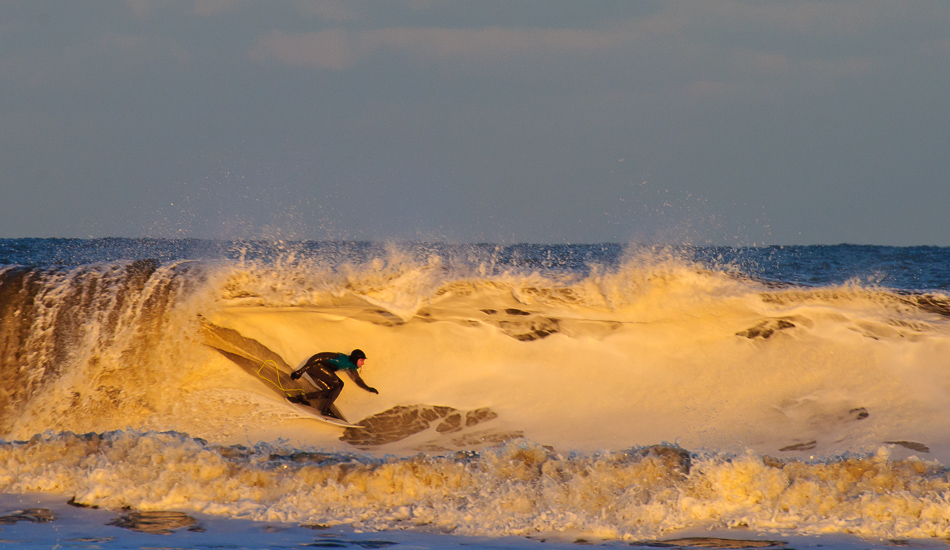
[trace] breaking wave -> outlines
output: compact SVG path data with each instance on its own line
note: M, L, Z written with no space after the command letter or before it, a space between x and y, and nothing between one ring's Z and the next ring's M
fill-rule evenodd
M887 287L843 274L835 281L809 285L733 263L657 250L612 247L397 247L327 244L319 255L292 245L273 251L233 248L226 257L190 258L180 250L157 259L87 258L89 249L72 253L83 261L36 264L20 262L0 267L0 464L0 491L67 493L83 504L143 510L182 509L261 520L354 525L368 529L427 529L464 534L504 535L576 530L610 538L636 538L699 525L894 536L946 536L949 514L946 469L950 446L945 420L950 414L950 301L942 291ZM346 351L359 346L370 358L362 376L381 391L377 397L348 385L336 404L358 428L331 428L291 405L260 376L263 365L287 372L318 351Z

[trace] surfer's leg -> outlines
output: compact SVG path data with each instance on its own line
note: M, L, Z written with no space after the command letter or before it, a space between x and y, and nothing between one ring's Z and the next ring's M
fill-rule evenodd
M330 410L330 407L342 391L344 384L336 373L325 367L309 369L308 373L314 381L317 391L305 393L303 397L308 401L309 406L319 411L321 415L336 417Z
M324 367L309 369L307 373L313 381L316 391L306 393L302 395L306 404L318 410L321 410L326 400L331 394L336 382L340 379L331 371Z
M328 416L323 411L329 407L329 401L325 398L319 398L310 401L310 406L324 416Z
M324 416L343 419L339 415L334 414L332 405L339 392L336 392L336 395L325 392L313 392L306 394L307 404Z
M320 411L322 415L336 418L338 416L332 412L331 407L342 391L344 384L335 374L334 376L337 380L331 381L330 386L326 392L324 392L325 396L318 401L311 401L313 407Z
M335 382L329 389L329 393L328 398L331 405L338 397L342 391L344 384L342 380L337 377Z

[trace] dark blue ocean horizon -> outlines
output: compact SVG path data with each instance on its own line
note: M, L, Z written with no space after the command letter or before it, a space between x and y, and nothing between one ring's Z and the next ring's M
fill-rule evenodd
M394 249L422 261L434 255L447 262L486 266L490 272L509 270L585 273L593 268L612 269L639 255L666 256L696 263L708 269L719 270L773 283L815 287L853 283L908 293L942 292L950 289L950 247L925 246L833 245L779 245L747 247L602 243L596 244L500 244L486 243L464 244L413 242L218 240L200 239L115 238L9 238L0 240L0 266L63 268L111 262L149 260L164 263L187 260L276 261L290 257L319 259L331 263L362 263L389 256Z

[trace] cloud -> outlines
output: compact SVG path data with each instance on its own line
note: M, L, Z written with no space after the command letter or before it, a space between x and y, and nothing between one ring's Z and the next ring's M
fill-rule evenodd
M477 29L466 29L425 27L419 28L402 27L355 31L339 29L290 34L275 30L259 37L250 50L250 58L261 61L272 59L290 66L337 70L356 63L361 57L382 50L393 51L409 55L423 61L441 60L452 61L503 61L515 58L549 58L553 60L560 55L590 54L603 51L622 43L628 39L623 32L599 30L489 27Z
M744 68L748 73L757 77L790 78L818 78L823 81L849 77L868 72L873 65L873 61L867 57L856 56L850 57L804 58L781 53L762 52L751 49L743 49L732 52L733 62L735 66Z
M355 62L356 56L354 47L347 31L340 29L304 33L288 34L276 30L259 37L251 48L249 54L252 59L260 61L274 60L293 67L306 67L320 69L339 70Z
M134 61L171 59L180 64L188 63L190 57L187 48L168 38L133 34L114 33L101 36L98 41L98 54L104 54L108 56L117 56L121 59L126 59Z
M201 17L219 16L234 10L239 6L239 0L195 0L194 14Z
M364 16L364 12L360 10L357 3L351 0L324 0L319 2L315 2L310 0L298 0L297 5L297 9L300 14L306 16L316 16L329 21L352 21L357 20Z
M454 60L479 59L489 58L498 60L511 56L535 56L569 53L590 53L602 51L626 40L623 33L603 30L488 27L477 29L419 28L395 28L369 31L360 41L372 48L393 48L407 52L421 58Z
M746 34L751 31L760 33L763 40L773 39L765 31L793 34L803 37L855 35L885 25L906 10L898 4L884 0L862 0L858 1L836 0L832 2L821 0L806 0L795 2L751 2L744 0L725 0L714 2L676 3L666 14L687 23L692 28L718 29L725 35L736 33Z
M925 19L944 19L950 10L934 2L910 14L903 14L899 4L871 0L873 9L863 9L864 3L845 0L833 2L806 0L789 4L726 0L718 2L689 2L669 4L644 16L604 21L593 27L536 27L489 25L475 28L440 26L399 26L372 28L349 25L311 32L270 31L258 37L248 52L253 60L318 70L342 70L384 54L397 63L407 59L426 67L448 68L480 75L493 74L495 83L510 77L513 69L522 81L571 83L571 89L590 91L599 87L643 97L653 97L665 104L672 98L692 104L734 100L774 100L793 88L797 93L827 91L864 77L910 52L944 55L948 48L944 33ZM894 51L882 46L882 32L890 33L884 43L903 42L906 51ZM332 2L326 5L330 14L344 6ZM369 10L366 4L355 4L360 9ZM921 29L921 33L899 31Z
M406 57L426 66L439 65L477 71L532 67L531 76L541 82L570 77L578 87L592 88L602 84L637 97L652 97L662 104L672 96L691 104L772 97L788 86L823 88L872 70L872 58L840 55L826 57L800 56L793 51L773 50L766 40L762 46L753 40L731 42L720 35L710 35L704 13L714 19L726 18L727 12L715 7L706 12L698 4L699 13L681 13L676 8L645 17L613 22L601 28L482 27L478 28L402 27L356 30L337 28L312 32L294 33L273 30L257 38L248 55L259 62L274 62L293 67L335 71L349 68L374 55L383 53ZM789 20L800 26L812 26L826 9L794 10ZM763 9L759 20L777 23L782 13ZM588 82L592 74L597 83Z
M125 3L131 11L133 16L138 19L147 19L153 14L156 7L156 2L153 0L125 0Z

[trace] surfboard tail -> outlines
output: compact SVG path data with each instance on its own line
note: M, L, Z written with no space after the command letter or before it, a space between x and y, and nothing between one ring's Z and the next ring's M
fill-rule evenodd
M321 414L315 409L309 406L292 402L299 411L306 413L306 416L337 427L348 428L355 428L359 429L364 427L350 422L341 418L336 418L329 416L325 416Z

